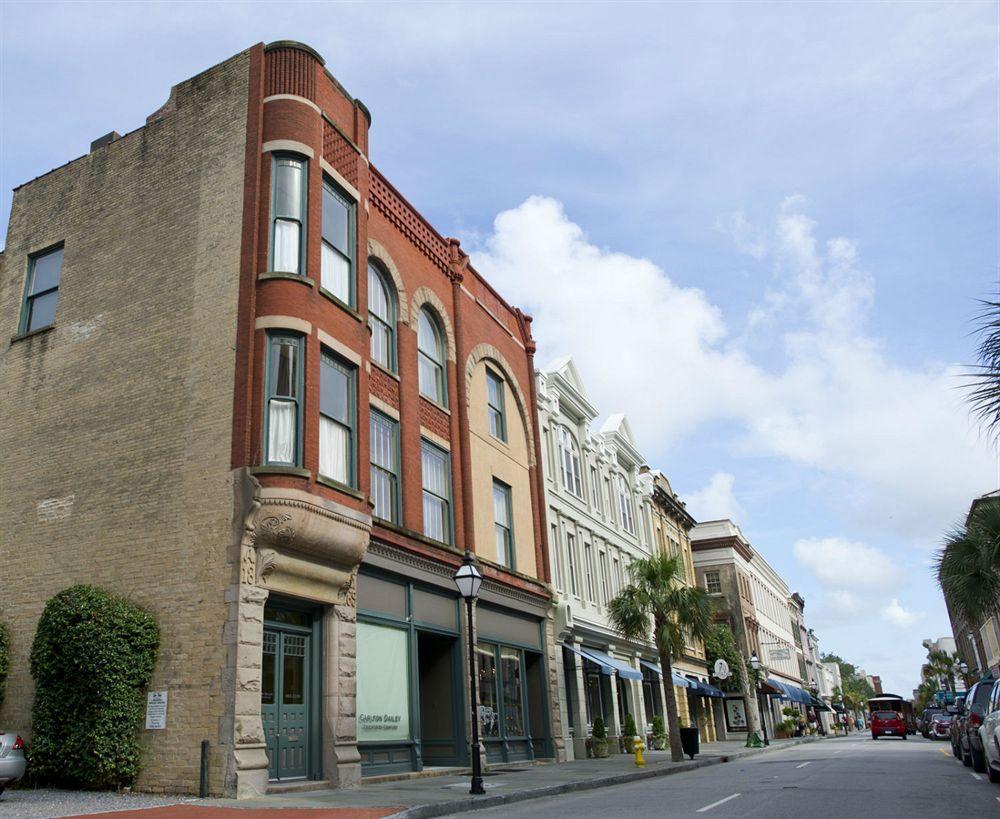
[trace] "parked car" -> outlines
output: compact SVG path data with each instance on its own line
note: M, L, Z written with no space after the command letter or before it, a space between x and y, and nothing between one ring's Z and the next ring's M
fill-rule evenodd
M986 772L991 782L1000 784L1000 679L993 684L987 708L987 712L980 727L981 740L983 745L986 765Z
M870 727L873 740L877 740L881 736L896 736L906 740L908 732L901 714L893 711L875 711L870 714Z
M949 708L951 719L949 731L953 755L957 758L961 759L962 755L960 738L961 734L964 730L964 700L955 706Z
M950 739L950 733L951 715L946 713L936 714L931 718L930 734L932 739Z
M930 738L930 733L931 719L935 714L946 713L946 709L935 707L929 707L924 710L919 721L919 729L922 735L926 738Z
M994 685L994 680L990 678L975 683L970 689L966 697L962 718L963 726L959 732L960 750L960 758L967 767L971 766L977 773L986 773L985 755L982 738L979 730L983 723Z
M16 734L0 730L0 795L6 787L16 782L23 777L26 767L26 759L24 749L24 743L21 737Z

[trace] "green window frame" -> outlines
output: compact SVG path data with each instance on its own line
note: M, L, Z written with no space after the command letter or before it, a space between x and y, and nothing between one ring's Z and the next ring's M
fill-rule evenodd
M373 515L377 518L395 523L400 519L399 507L400 503L399 482L399 426L398 421L374 409L370 409L370 453L371 493L374 503Z
M328 177L323 176L322 197L321 256L320 287L337 300L354 309L356 298L356 203L345 191Z
M58 291L61 281L61 269L63 261L63 245L60 244L29 256L23 303L18 333L22 335L54 325L58 299Z
M356 488L356 418L357 371L356 367L323 347L321 351L320 382L319 446L319 475L352 488Z
M418 321L418 385L420 394L443 406L447 406L447 398L444 346L443 336L439 320L424 306L419 312Z
M425 536L443 543L451 543L452 537L451 508L452 503L450 453L424 439L421 439L423 531Z
M371 333L370 356L377 364L392 372L397 372L396 329L396 299L395 288L391 285L388 277L376 262L369 260L368 265L368 321Z
M507 426L505 410L505 380L491 369L487 367L486 371L487 387L487 400L490 434L501 441L507 442Z
M495 535L497 552L497 562L512 570L516 570L516 563L513 524L512 489L509 485L498 479L493 478L493 499Z
M308 183L308 160L297 155L276 153L272 157L270 246L269 265L272 271L306 276L306 250Z
M290 333L268 333L266 345L264 421L263 428L263 463L273 465L302 466L302 448L304 341L302 336Z

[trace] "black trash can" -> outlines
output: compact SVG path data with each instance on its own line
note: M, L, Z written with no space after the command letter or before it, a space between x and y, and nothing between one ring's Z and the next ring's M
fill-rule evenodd
M680 727L680 736L683 753L687 755L693 760L695 755L699 752L699 732L697 727Z

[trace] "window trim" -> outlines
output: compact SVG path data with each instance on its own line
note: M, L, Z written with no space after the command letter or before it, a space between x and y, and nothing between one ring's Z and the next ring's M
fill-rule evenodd
M307 258L308 218L309 158L303 155L287 151L271 152L271 177L270 182L268 272L284 272L289 275L307 277ZM275 197L277 175L275 171L281 159L291 159L301 162L303 166L302 200L300 204L302 217L298 222L300 227L299 248L299 273L293 273L289 271L276 271L274 262L275 244L275 223L277 218L288 218L275 216Z
M265 332L265 360L264 395L261 462L261 466L280 466L303 467L304 395L305 337L299 333L278 330ZM269 460L270 405L274 375L272 364L272 348L278 339L288 339L295 343L297 361L296 384L296 426L295 463L273 461Z
M348 299L345 303L340 297L322 286L322 246L321 250L319 279L321 291L328 295L334 300L356 310L357 296L357 221L356 217L357 203L355 199L328 174L324 173L322 179L320 229L320 239L321 245L327 245L336 253L342 256L339 250L327 241L323 234L323 221L322 216L323 194L327 188L335 197L340 199L347 205L348 215L348 235L347 239L349 251L347 259L348 265Z
M52 292L56 293L56 306L58 310L58 295L62 282L62 269L65 259L65 243L61 241L27 255L27 269L23 292L20 318L18 324L18 336L38 332L55 326L55 312L51 323L29 330L28 325L31 302L35 299ZM59 282L55 287L36 294L30 293L34 276L35 265L38 259L60 250L63 251L63 258L60 263Z
M561 484L566 491L574 497L580 500L584 500L584 495L580 449L575 437L565 424L558 424L559 435L557 445L559 451L560 473ZM575 467L573 471L574 484L578 486L578 491L567 482L567 454ZM567 439L569 443L568 449L564 444Z
M570 580L570 591L573 596L580 597L578 593L577 562L575 551L576 543L576 537L574 533L567 532L567 542L568 572Z
M369 354L376 365L388 370L394 374L398 374L398 356L396 327L398 319L398 295L394 284L379 262L375 257L369 257L367 264L369 279L373 273L379 279L386 294L389 318L388 323L371 311L371 287L368 288L369 302L367 312L368 325L371 326L373 321L386 326L389 334L389 361L386 366L375 360L369 344Z
M392 518L387 519L375 516L374 509L372 513L375 520L383 520L397 525L401 520L401 499L400 484L401 462L400 429L399 421L374 407L370 407L369 424L370 428L369 441L369 462L370 470L377 469L390 475L393 482ZM394 456L396 468L396 472L391 472L380 465L376 465L372 460L371 453L371 442L373 438L371 434L371 426L375 421L376 416L387 422L392 431ZM370 481L370 489L373 482Z
M423 497L425 493L444 501L446 506L444 520L446 540L439 540L426 533L426 520L422 521L422 532L423 536L433 541L453 545L454 535L453 506L453 497L454 493L452 468L450 451L441 447L424 437L421 437L421 461L425 446L443 455L447 472L446 481L448 496L443 498L426 489L423 474L423 466L421 462L421 488L422 492L421 513L423 518Z
M329 418L333 423L342 426L341 422L322 412L322 383L324 359L328 358L348 376L347 398L349 442L347 481L343 482L320 471L318 458L320 454L317 450L317 476L334 483L344 485L354 490L358 489L357 449L358 429L357 395L358 369L356 365L326 346L320 346L320 388L318 416L318 423L322 423L322 418Z
M499 553L497 562L511 571L516 571L517 564L515 546L513 507L513 491L512 486L493 476L492 484L494 505L495 510L495 493L498 488L504 493L508 522L506 527L497 521L494 512L494 531L496 535L496 527L506 528L506 546L510 559L509 565L501 561Z
M627 479L621 472L615 472L618 493L619 507L619 512L621 519L621 524L624 531L631 535L636 536L635 519L635 513L632 505L631 490Z
M444 334L441 321L433 310L424 303L418 311L416 327L417 334L418 394L422 397L444 408L448 408L448 388L446 364L447 360ZM440 396L431 396L423 392L420 386L420 368L421 356L428 359L437 369ZM420 316L426 315L435 334L437 350L439 360L435 361L425 352L420 348Z
M721 585L721 573L717 570L707 570L705 573L705 585L706 591L710 594L721 594L722 590ZM713 582L718 585L718 589L714 590L712 588Z
M498 417L498 427L499 435L493 435L492 424L490 424L490 436L504 443L508 443L508 435L506 411L506 400L505 391L506 379L490 367L486 366L487 388L487 407L489 420L493 417L491 413L495 413ZM490 387L491 381L495 383L499 390L499 407L490 402Z

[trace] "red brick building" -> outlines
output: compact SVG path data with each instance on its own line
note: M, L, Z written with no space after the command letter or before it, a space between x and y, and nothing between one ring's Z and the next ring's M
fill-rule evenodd
M531 319L509 304L471 267L457 240L442 237L373 165L368 155L369 110L340 85L309 46L285 41L254 47L175 87L167 103L137 132L102 139L83 157L17 189L0 282L0 306L11 343L0 359L0 388L6 398L28 389L0 430L19 488L0 499L0 512L18 523L0 543L0 560L16 552L39 558L0 592L0 615L13 623L16 663L4 724L24 724L32 695L25 654L44 599L71 582L89 582L126 592L157 615L165 642L153 687L169 691L167 729L144 731L146 788L194 790L198 742L211 740L211 791L246 796L290 779L353 786L363 775L467 763L470 725L463 617L451 577L465 550L474 551L486 575L477 615L479 710L486 759L495 762L560 757L549 581L534 391ZM81 419L59 391L73 376L78 404L103 407ZM103 461L113 438L116 468ZM126 218L128 233L108 232Z

